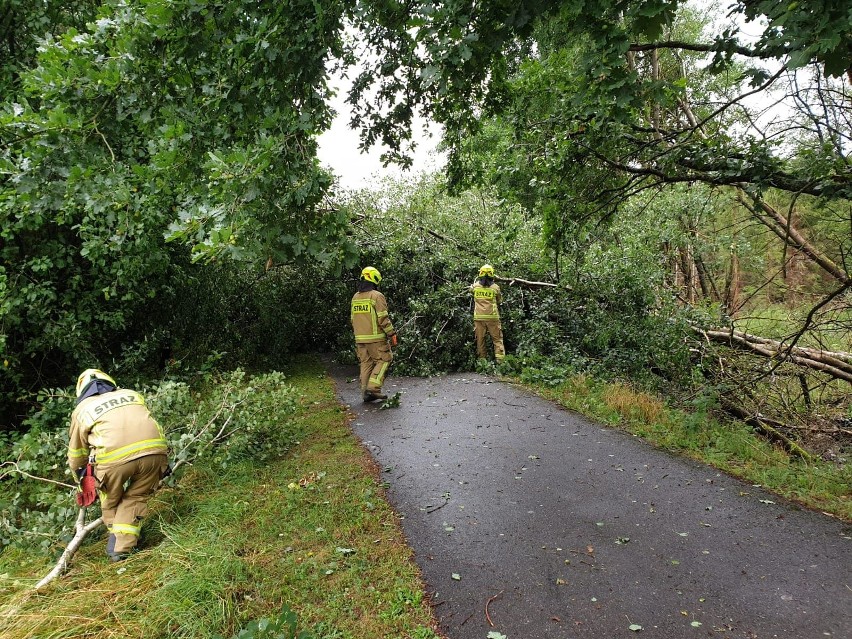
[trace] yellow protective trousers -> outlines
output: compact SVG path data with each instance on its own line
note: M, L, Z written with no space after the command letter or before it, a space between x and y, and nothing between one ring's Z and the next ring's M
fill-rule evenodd
M103 470L96 468L95 475L99 482L99 493L103 519L110 533L116 537L114 553L126 553L135 547L139 539L141 519L147 514L147 499L157 488L168 467L167 455L155 454L141 457Z
M356 345L357 354L360 365L360 382L361 392L367 391L379 394L386 375L393 358L390 346L386 341L362 343Z
M478 320L474 321L476 345L478 358L487 359L486 338L486 334L490 335L493 343L495 359L499 362L504 358L505 354L501 323L499 319L494 320Z

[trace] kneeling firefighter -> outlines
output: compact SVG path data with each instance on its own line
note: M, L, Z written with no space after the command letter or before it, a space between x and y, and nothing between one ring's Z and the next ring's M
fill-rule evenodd
M388 307L384 295L376 289L383 278L376 268L369 266L363 269L357 290L351 301L351 321L355 338L357 355L360 365L360 385L364 402L388 399L381 391L383 382L393 358L390 346L398 345L398 338L388 314Z
M111 377L99 369L88 369L79 376L76 386L77 402L71 417L68 463L75 476L82 478L88 463L94 463L94 475L97 482L103 518L109 532L107 553L112 561L121 561L136 547L140 532L140 522L147 512L147 499L156 489L168 470L168 446L161 427L151 415L141 395L134 390L120 389Z

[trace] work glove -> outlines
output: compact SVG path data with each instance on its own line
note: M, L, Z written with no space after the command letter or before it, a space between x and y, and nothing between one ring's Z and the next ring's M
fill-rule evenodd
M391 346L395 347L397 346L399 341L398 338L397 334L394 334L390 336L390 342Z
M94 467L90 464L82 469L83 472L78 485L78 490L76 494L76 501L79 507L84 507L89 506L97 499L96 482L94 475Z

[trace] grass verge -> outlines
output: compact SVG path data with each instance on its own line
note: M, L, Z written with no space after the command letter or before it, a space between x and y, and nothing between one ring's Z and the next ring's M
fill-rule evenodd
M68 574L36 595L29 588L51 568L51 562L14 551L0 555L0 595L0 633L5 639L44 638L204 638L234 635L252 619L277 616L284 605L297 612L300 629L308 630L315 639L436 638L435 623L418 573L396 517L384 498L374 467L347 425L347 418L321 365L313 359L302 359L286 372L303 397L295 419L288 417L289 426L298 429L299 444L284 458L262 466L245 461L224 471L195 466L182 477L177 489L160 491L151 502L152 512L143 525L142 550L120 565L106 562L102 538L88 542L78 553Z
M670 407L656 397L623 384L602 382L583 375L575 375L556 386L523 382L516 377L510 380L567 408L639 436L657 447L684 455L708 464L753 484L758 484L775 493L808 507L852 522L852 463L838 464L820 461L808 463L787 454L783 449L757 437L749 426L735 422L721 422L705 411L691 413Z

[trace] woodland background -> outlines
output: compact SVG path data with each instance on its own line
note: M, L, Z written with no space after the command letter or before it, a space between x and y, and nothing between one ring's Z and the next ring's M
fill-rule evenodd
M846 465L852 444L852 303L850 267L852 248L852 7L844 0L735 0L714 5L666 0L406 2L226 0L58 1L5 0L0 6L0 436L3 445L1 545L44 543L74 514L66 499L32 476L63 481L63 440L78 371L96 365L124 385L144 389L163 416L185 421L192 411L188 388L217 370L269 371L302 352L332 352L354 361L347 308L361 266L376 265L401 339L393 375L425 375L476 368L466 288L483 262L494 264L504 291L503 324L510 355L500 372L545 387L579 374L656 393L674 406L743 420L795 456ZM443 125L447 171L344 192L316 159L317 137L331 125L329 77L348 72L354 80L347 102L365 148L382 144L387 162L409 163L413 116L418 112Z

